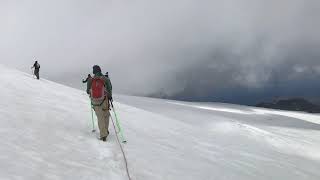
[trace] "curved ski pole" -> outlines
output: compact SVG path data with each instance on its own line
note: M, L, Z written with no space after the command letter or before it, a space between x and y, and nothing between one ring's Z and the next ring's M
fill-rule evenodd
M93 112L93 108L91 102L90 100L90 102L91 115L92 125L92 132L93 132L97 131L95 129L94 117Z
M127 142L125 138L124 139L123 131L120 124L119 119L116 112L112 101L108 101L112 104L111 105L115 118L116 122L117 129L118 127L118 132L120 136L122 143L126 143Z
M33 69L31 67L31 74L33 79L35 79L35 75Z

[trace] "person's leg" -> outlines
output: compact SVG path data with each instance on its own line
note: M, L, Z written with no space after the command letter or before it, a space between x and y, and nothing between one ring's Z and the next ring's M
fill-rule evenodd
M108 128L109 130L109 121L110 117L109 104L108 100L105 100L105 105L103 109L104 113L105 122L106 128L109 134Z
M35 70L35 74L38 80L40 78L39 75L39 70Z
M107 114L106 116L106 112L103 107L104 106L95 106L94 109L96 113L98 121L98 125L100 133L100 138L107 137L108 135L108 131L106 118Z

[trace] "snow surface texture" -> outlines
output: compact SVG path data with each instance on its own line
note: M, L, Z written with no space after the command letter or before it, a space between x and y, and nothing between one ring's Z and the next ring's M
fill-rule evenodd
M115 106L123 126L124 132L128 142L124 147L128 160L132 179L137 180L255 180L282 180L286 179L295 180L320 180L320 116L304 113L271 110L235 105L216 103L189 103L156 99L126 96L115 96L116 101ZM101 179L126 180L125 168L120 150L116 140L115 134L110 123L111 133L106 143L97 140L98 133L91 133L91 114L88 98L84 92L45 80L36 80L30 75L0 66L1 75L0 128L1 142L0 151L0 180L72 180L97 180Z

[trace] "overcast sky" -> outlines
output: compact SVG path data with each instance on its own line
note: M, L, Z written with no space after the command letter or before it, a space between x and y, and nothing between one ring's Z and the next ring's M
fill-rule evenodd
M81 79L91 72L92 65L98 64L106 71L110 72L115 92L140 95L165 94L178 99L233 102L249 104L276 96L298 96L319 97L320 87L320 34L320 0L258 0L95 0L0 0L0 63L28 72L35 59L41 63L41 76L78 88L82 88Z

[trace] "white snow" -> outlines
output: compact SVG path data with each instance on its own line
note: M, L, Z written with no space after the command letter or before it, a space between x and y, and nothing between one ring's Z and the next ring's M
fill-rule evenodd
M282 180L286 179L295 180L320 180L320 115L274 110L218 103L190 103L138 97L117 95L115 106L121 121L128 143L123 145L128 158L129 168L133 180L258 180ZM88 98L84 91L74 89L46 80L36 80L30 75L0 66L1 75L0 80L0 100L0 180L58 180L62 179L93 180L103 179L122 180L127 180L122 155L116 141L114 132L110 123L111 134L106 142L97 141L98 133L91 133L91 117Z

